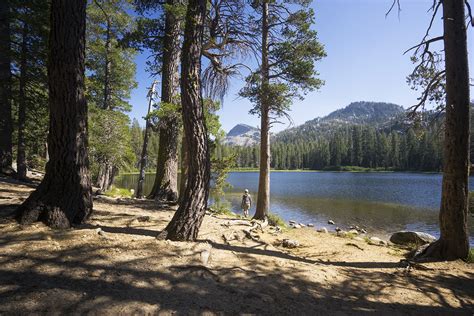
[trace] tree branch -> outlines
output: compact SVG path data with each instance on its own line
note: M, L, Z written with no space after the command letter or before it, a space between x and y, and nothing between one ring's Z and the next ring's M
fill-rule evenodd
M472 13L471 7L468 0L465 0L465 4L468 10L468 14L471 26L473 26L474 28L474 21Z
M385 17L387 17L391 12L395 6L396 4L398 8L398 17L400 17L401 8L400 1L401 0L393 0L392 4L388 11L386 12Z
M420 47L424 45L426 45L425 50L424 49L425 53L427 51L430 44L434 42L439 41L444 39L444 36L439 36L428 40L426 40L410 48L403 53L404 54L405 54L410 51L416 48L418 49Z
M443 71L440 71L436 74L433 77L430 81L423 93L419 103L410 107L408 110L412 114L416 112L420 107L424 106L425 103L428 97L432 87L440 82L444 76L446 71L442 70Z

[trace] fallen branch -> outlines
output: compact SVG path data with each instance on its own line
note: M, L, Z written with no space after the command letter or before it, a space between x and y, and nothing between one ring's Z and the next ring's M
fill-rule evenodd
M359 249L363 251L365 249L361 247L360 246L354 243L346 243L346 245L351 246L352 246Z

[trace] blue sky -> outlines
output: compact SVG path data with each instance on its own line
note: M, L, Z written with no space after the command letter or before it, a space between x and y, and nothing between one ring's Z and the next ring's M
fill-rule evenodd
M314 28L318 33L320 42L325 46L327 57L315 65L325 83L321 89L307 95L304 101L296 100L292 107L291 116L295 125L299 125L318 116L323 116L354 101L375 101L392 102L406 107L415 104L419 94L411 89L406 83L406 77L413 68L409 55L403 55L404 50L419 43L425 32L429 22L431 12L427 12L433 0L401 0L402 11L398 17L396 10L385 18L385 13L393 0L315 0L312 5L316 14L316 21ZM239 122L259 127L259 117L248 114L251 105L246 99L238 98L237 94L243 83L243 79L234 79L229 93L224 100L223 107L219 112L223 128L226 132ZM152 80L145 70L146 53L136 56L138 88L132 92L131 102L133 109L129 116L136 118L144 125L143 118L147 110L146 88L150 86ZM472 75L474 67L474 32L470 27L468 37L469 62ZM432 37L442 35L442 21L438 17L431 32ZM288 125L280 124L273 127L274 132L285 129Z

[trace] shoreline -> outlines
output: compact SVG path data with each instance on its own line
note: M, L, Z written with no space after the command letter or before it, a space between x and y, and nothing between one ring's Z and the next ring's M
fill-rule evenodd
M335 173L397 173L420 174L442 174L442 172L432 171L426 171L392 170L339 170L324 170L302 169L284 169L286 170L278 169L271 169L270 172L273 173ZM228 173L258 173L260 169L256 168L245 168L241 169L231 169ZM139 172L124 172L119 174L118 177L124 175L139 175ZM157 172L152 171L150 172L146 172L146 175L153 175Z
M332 233L318 232L313 228L280 229L270 226L255 227L250 221L222 215L206 213L196 242L177 242L156 239L157 234L167 225L176 209L153 201L99 196L94 198L94 211L88 223L66 230L53 230L39 222L21 226L11 217L14 210L34 188L18 183L8 183L0 179L1 198L0 203L0 244L4 244L0 258L0 313L11 313L110 314L267 314L271 315L292 314L356 314L362 311L380 314L444 314L473 312L474 296L472 265L461 261L428 263L418 266L407 266L404 255L407 249L385 244L370 244L361 236L338 236Z

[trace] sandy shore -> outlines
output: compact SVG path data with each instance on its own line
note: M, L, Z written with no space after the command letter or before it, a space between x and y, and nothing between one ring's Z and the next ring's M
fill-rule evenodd
M474 311L474 266L461 261L424 264L417 268L406 268L399 265L405 251L395 247L370 245L363 241L318 232L313 228L289 229L279 233L267 227L248 238L244 232L249 227L247 222L224 216L206 216L197 242L158 241L155 237L171 218L174 210L149 201L96 199L94 205L95 212L87 225L64 231L51 230L41 223L25 226L18 225L11 216L15 207L25 199L33 187L0 178L0 314L62 314L66 313L119 314L206 314L337 315L374 313L383 315L428 314L435 315L458 314L472 315ZM300 246L293 249L283 248L281 241L287 238L298 241Z

